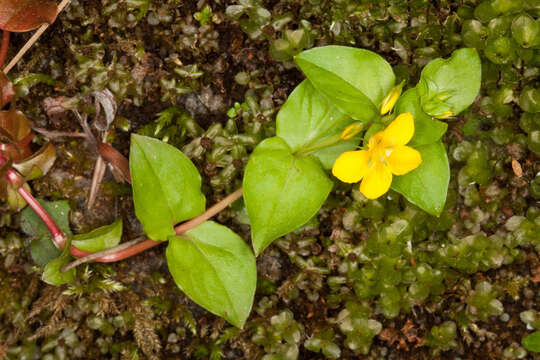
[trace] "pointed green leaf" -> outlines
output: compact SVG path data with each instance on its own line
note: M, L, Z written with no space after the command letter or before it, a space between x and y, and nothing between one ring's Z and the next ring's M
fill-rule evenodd
M122 219L120 218L111 224L97 228L85 234L78 234L73 236L72 245L82 250L90 252L98 252L115 246L120 242L122 234Z
M432 143L438 140L443 136L447 129L448 125L431 117L423 111L420 103L420 99L418 95L417 90L415 88L407 90L401 97L396 105L396 113L399 114L410 112L413 116L415 129L413 139L407 144L413 147Z
M324 94L329 100L347 114L357 120L370 121L379 114L379 107L382 101L394 85L395 77L391 67L382 57L375 53L367 50L341 46L325 46L308 50L299 54L295 59L298 65L317 90Z
M236 234L226 227L213 222L208 221L181 235L170 237L166 253L169 269L175 281L181 290L195 302L211 312L222 317L235 326L242 328L250 313L255 293L257 277L255 259L251 251L244 241Z
M313 87L309 80L305 80L291 93L279 112L276 121L276 134L287 142L293 152L307 148L341 134L346 127L355 121L333 105ZM338 141L337 144L314 152L313 155L320 159L324 167L328 169L332 167L336 159L341 153L354 149L359 143L358 139L344 141Z
M275 137L261 142L251 156L247 165L243 182L244 198L251 226L253 245L256 254L261 253L273 240L290 232L303 225L316 214L326 199L333 185L331 181L322 169L319 162L311 157L298 157L293 155L289 146L281 138Z
M437 216L442 212L446 200L450 174L449 164L445 148L441 141L432 144L420 146L416 148L421 153L422 159L421 165L416 169L407 174L400 176L394 176L392 183L391 188L405 196L409 201L431 214Z
M202 213L205 209L205 198L201 191L201 177L193 163L179 150L172 146L158 140L144 136L132 134L130 153L130 170L132 178L133 194L136 215L141 223L146 234L153 240L165 241L168 237L174 235L174 224L194 217Z
M422 71L420 80L416 88L421 99L422 106L425 112L433 113L426 109L432 104L442 103L448 105L454 115L458 114L473 103L480 89L481 77L481 63L476 49L464 48L453 52L450 58L446 59L439 58L430 62Z
M65 284L69 284L74 282L76 273L76 268L71 269L66 272L61 272L61 268L68 264L71 260L70 251L71 243L71 239L69 236L65 246L60 256L51 261L45 266L44 271L42 275L42 280L47 283L52 285L59 286Z

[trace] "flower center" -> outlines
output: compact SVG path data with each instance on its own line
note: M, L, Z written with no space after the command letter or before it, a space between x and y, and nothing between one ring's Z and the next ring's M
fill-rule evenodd
M382 140L382 136L374 136L373 141L370 141L368 145L368 149L371 155L370 159L370 163L375 164L376 162L380 162L386 165L386 159L391 155L393 151L393 147L386 147L381 144Z

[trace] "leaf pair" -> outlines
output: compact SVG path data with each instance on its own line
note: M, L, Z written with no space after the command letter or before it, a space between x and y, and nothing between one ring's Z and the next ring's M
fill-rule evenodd
M423 161L420 167L405 175L393 178L392 188L402 194L410 201L433 215L440 214L445 204L450 173L446 152L440 139L447 129L447 124L433 118L435 116L446 117L457 114L472 104L480 88L481 66L478 55L474 49L462 49L457 51L448 59L435 59L423 69L419 83L416 87L408 90L398 99L395 114L410 112L415 120L415 134L409 145L420 151ZM367 50L338 46L326 46L305 51L297 56L295 60L318 93L327 100L335 117L342 113L365 123L374 122L366 134L366 140L376 132L385 128L379 121L379 110L381 103L394 85L395 77L391 67L381 56ZM278 136L282 136L295 151L299 147L306 146L305 142L300 144L295 136L310 140L310 124L303 119L317 118L317 110L304 105L314 95L305 90L309 87L304 82L291 95L278 116ZM314 153L328 169L339 154L354 148L354 141L340 143L342 149L335 146L323 151L332 155L326 158L320 154ZM347 121L339 122L326 119L320 129L327 125L326 129L338 129L340 124L347 124ZM281 128L289 130L286 134L280 135L280 113L291 113L282 123Z
M261 253L273 240L294 230L308 222L318 212L334 185L324 170L331 168L335 160L342 152L354 149L358 144L358 139L343 141L336 141L347 126L356 121L346 114L319 92L309 80L305 80L293 91L277 115L277 136L266 140L259 144L251 156L246 169L243 182L245 202L250 221L253 245L256 254ZM328 145L321 148L320 144Z
M208 221L180 235L176 235L174 227L177 223L200 215L205 209L205 198L201 191L201 178L195 166L184 154L174 147L158 140L143 136L132 134L130 157L130 170L132 178L134 203L136 214L148 236L155 241L169 240L166 253L169 269L175 281L181 290L194 301L209 311L223 317L238 328L243 326L250 312L256 288L256 269L255 258L246 243L236 234L224 226Z
M122 221L120 218L111 224L100 227L88 233L73 235L69 225L69 214L70 208L67 201L61 201L49 202L38 200L42 206L52 218L58 226L67 236L71 240L71 244L82 250L93 252L100 251L115 246L120 242L122 234ZM30 253L35 263L43 267L60 256L62 252L53 243L48 229L38 216L31 208L28 207L21 212L21 230L32 238L30 246ZM62 256L62 262L65 263L69 260L69 256ZM43 279L48 282L47 277Z
M82 250L93 252L98 252L117 245L120 241L122 234L122 220L119 219L109 225L105 225L85 234L80 234L68 237L66 244L59 256L51 260L46 263L42 277L43 281L56 286L73 283L75 281L76 269L74 268L62 273L61 269L71 261L70 250L72 244ZM41 246L46 246L41 243Z
M481 62L475 49L461 49L454 52L449 59L437 59L431 62L423 69L419 83L416 87L408 90L401 97L396 105L396 114L410 112L415 120L415 133L409 145L414 147L422 154L422 163L418 168L405 175L396 177L393 182L391 188L404 196L411 202L433 215L437 216L442 212L446 200L450 174L448 158L444 145L440 139L447 129L447 124L433 118L429 113L440 114L445 111L450 111L452 115L457 115L472 104L480 90L481 80Z

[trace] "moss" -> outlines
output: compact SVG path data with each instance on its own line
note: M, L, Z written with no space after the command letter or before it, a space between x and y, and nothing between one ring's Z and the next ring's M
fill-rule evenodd
M94 109L83 101L85 94L108 87L121 105L111 135L112 144L126 155L130 131L160 138L182 149L194 161L203 175L205 193L211 203L239 186L248 156L261 139L275 135L275 114L302 75L291 66L291 57L304 48L328 44L343 44L367 48L384 56L394 67L398 80L414 85L423 65L460 47L475 47L483 58L482 90L473 107L457 119L448 119L449 131L443 140L448 149L452 174L446 207L439 218L424 213L395 192L372 202L361 195L358 189L338 182L324 207L310 224L278 240L258 258L260 282L252 316L242 331L235 331L188 300L175 286L166 271L162 250L153 250L132 260L109 266L91 265L79 275L76 285L55 290L38 281L39 275L25 249L26 239L19 234L19 215L3 206L0 218L0 283L6 295L0 301L0 333L8 358L222 358L356 358L364 354L367 358L470 357L524 358L524 350L518 345L528 329L537 328L534 298L539 285L529 280L538 266L539 233L538 116L534 101L540 64L538 50L519 40L520 30L512 27L515 18L529 16L538 21L539 12L527 2L492 1L430 2L421 0L380 2L351 0L182 2L171 0L73 1L13 72L21 82L19 104L38 126L52 130L79 131L77 122L68 115L57 123L49 119L41 104L44 98L66 96L70 105L92 117ZM70 199L72 229L83 231L122 215L130 238L140 233L127 190L106 180L95 213L84 210L87 183L96 157L84 142L56 140L59 158L51 174L32 183L33 191L42 198ZM217 217L247 239L250 233L241 202ZM12 34L13 49L20 46L27 35ZM513 159L520 163L521 177L512 170ZM391 331L396 339L384 340L383 329ZM38 81L30 74L45 74Z

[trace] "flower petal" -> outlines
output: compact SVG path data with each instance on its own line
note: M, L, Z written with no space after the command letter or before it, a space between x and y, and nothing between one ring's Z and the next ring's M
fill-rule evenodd
M382 144L384 147L400 145L406 145L412 138L414 134L414 119L411 113L405 113L399 115L395 120L391 122L383 132Z
M389 167L391 172L396 175L403 175L417 168L421 164L422 160L420 152L413 148L408 146L395 146L392 150L391 154L384 159Z
M377 161L373 167L371 167L369 171L364 178L361 183L360 188L360 192L369 199L375 199L386 193L389 189L392 181L392 174L390 170L386 165L379 161Z
M360 181L367 171L370 158L369 152L365 150L361 150L357 151L351 151L342 153L336 160L332 169L333 175L343 182L350 183L354 183Z

